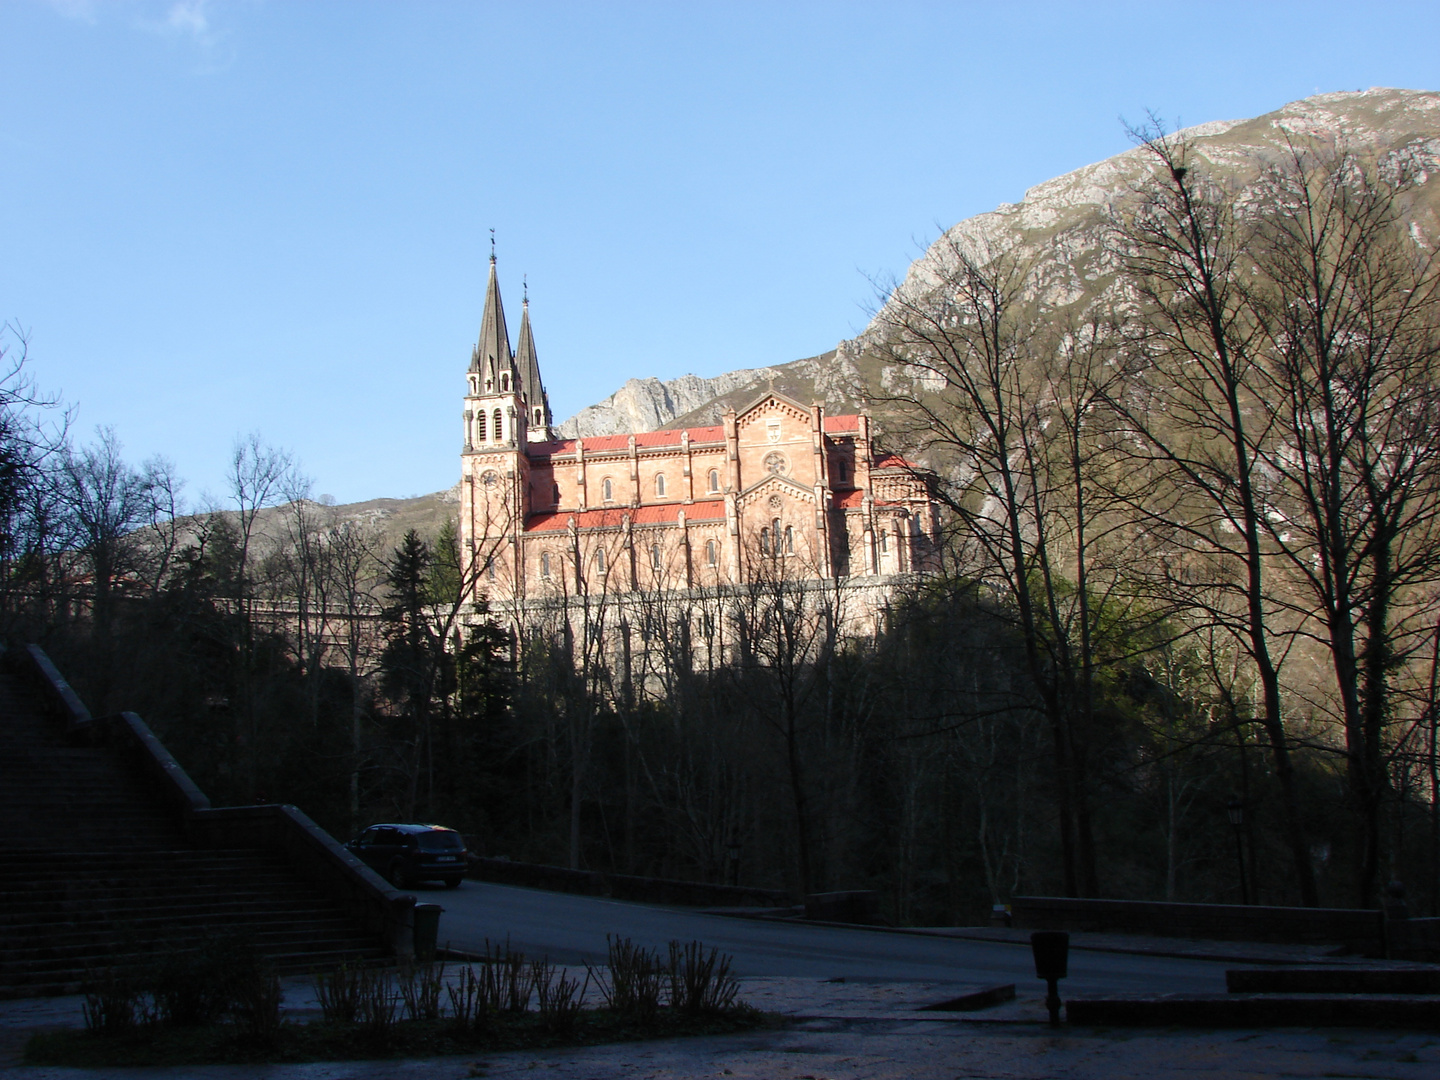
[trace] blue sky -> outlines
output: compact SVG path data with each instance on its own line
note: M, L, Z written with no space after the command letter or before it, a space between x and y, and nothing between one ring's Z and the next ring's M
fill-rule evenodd
M1314 92L1390 86L1440 90L1440 5L1395 3L747 4L284 2L277 0L5 0L0 5L0 314L30 329L34 377L75 405L78 435L113 424L133 460L164 452L175 461L192 497L223 493L222 471L235 435L253 430L295 453L322 492L346 501L440 490L457 477L463 375L479 324L490 227L496 230L502 287L515 331L526 273L542 370L559 417L605 396L626 379L777 364L828 349L864 326L874 280L900 274L942 227L1021 197L1027 187L1127 148L1121 120L1152 110L1180 124L1257 115Z

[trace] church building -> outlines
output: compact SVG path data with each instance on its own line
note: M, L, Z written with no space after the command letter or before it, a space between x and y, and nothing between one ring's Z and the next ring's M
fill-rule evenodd
M466 376L460 505L462 569L473 599L498 604L622 592L723 587L779 577L790 580L875 578L935 569L937 524L929 474L875 444L868 414L828 415L824 403L803 404L771 389L739 409L726 409L718 425L569 439L557 438L537 356L526 295L515 350L510 342L492 253L480 334Z

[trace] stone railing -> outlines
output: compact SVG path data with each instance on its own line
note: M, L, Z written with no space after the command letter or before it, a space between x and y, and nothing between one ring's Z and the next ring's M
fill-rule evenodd
M338 902L367 932L379 935L395 958L404 960L414 956L414 895L397 892L294 805L267 804L252 806L198 809L189 816L186 828L198 845L211 848L261 848L278 854L295 873Z
M1369 956L1385 955L1384 919L1381 910L1305 908L1040 897L1014 897L1011 902L1013 925L1018 928L1126 933L1198 939L1316 945L1332 945Z

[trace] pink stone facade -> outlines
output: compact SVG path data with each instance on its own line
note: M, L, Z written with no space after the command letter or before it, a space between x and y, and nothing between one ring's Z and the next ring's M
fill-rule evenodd
M773 391L723 415L720 425L578 439L554 439L526 312L522 326L522 355L507 364L503 317L493 263L486 315L469 376L460 495L460 529L465 575L476 600L507 601L740 584L780 569L788 579L865 577L920 572L935 569L936 515L927 472L875 446L866 414L827 416L821 403L806 405Z

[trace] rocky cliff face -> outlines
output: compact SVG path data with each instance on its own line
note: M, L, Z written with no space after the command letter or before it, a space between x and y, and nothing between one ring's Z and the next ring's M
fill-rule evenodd
M1111 213L1148 175L1153 163L1147 151L1139 147L1030 188L1022 201L960 222L944 234L913 264L893 295L914 304L944 285L958 251L980 257L1008 255L1034 268L1034 297L1042 310L1084 312L1093 305L1123 299L1115 292L1117 267L1108 239ZM1406 211L1414 237L1425 246L1440 236L1440 186L1427 182L1440 168L1440 93L1379 88L1361 92L1326 94L1304 99L1251 120L1209 122L1181 132L1194 158L1230 189L1238 208L1265 197L1257 183L1262 166L1287 154L1287 141L1341 145L1382 167L1402 161L1419 168L1424 179ZM889 304L848 347L861 352L884 333Z
M1144 151L1138 148L1032 187L1021 201L960 222L938 239L909 269L893 295L916 301L942 287L956 252L1008 254L1035 266L1035 298L1042 309L1082 316L1092 305L1117 300L1116 266L1107 242L1107 221L1115 205L1129 195L1151 167ZM1440 242L1440 183L1428 182L1440 172L1440 93L1381 88L1360 92L1317 95L1254 119L1205 123L1184 132L1193 153L1229 183L1238 202L1259 197L1254 185L1261 162L1284 152L1286 139L1342 141L1353 150L1382 163L1403 158L1420 167L1426 179L1406 210L1412 234L1422 246ZM560 428L567 434L596 434L715 422L726 405L741 405L762 392L772 378L776 388L801 401L825 400L833 411L858 407L870 392L901 390L908 375L881 360L875 347L883 337L889 304L885 305L863 333L826 354L767 369L735 371L714 379L632 380L608 400L580 412Z
M585 408L559 425L557 430L562 437L572 438L657 430L669 424L678 417L740 387L760 383L771 369L742 369L709 379L689 374L664 382L654 377L629 379L620 389L603 401Z

